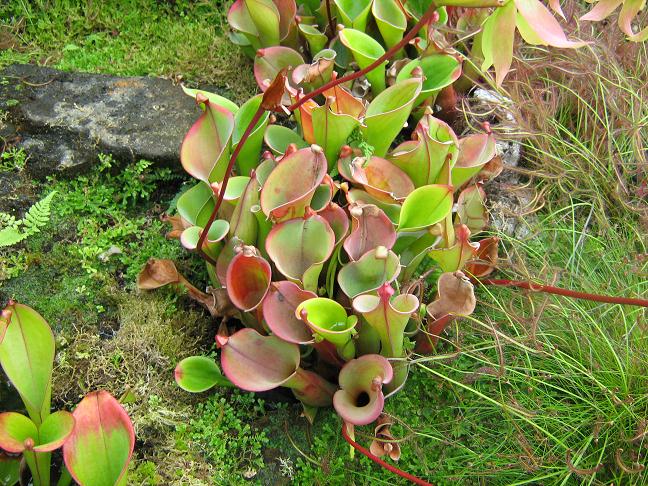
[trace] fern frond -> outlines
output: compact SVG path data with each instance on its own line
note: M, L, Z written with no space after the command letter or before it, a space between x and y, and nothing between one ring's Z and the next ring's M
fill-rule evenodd
M44 198L33 205L28 211L22 221L24 228L24 232L30 235L39 232L41 227L45 226L48 222L50 218L51 205L51 201L56 192L57 191L53 191Z
M6 247L14 245L25 239L27 236L27 234L20 231L14 227L8 227L0 230L0 247Z
M0 227L4 229L4 228L8 228L10 227L15 228L18 226L18 222L16 220L14 216L4 212L0 212Z
M14 217L0 212L0 221L6 226L0 232L0 247L6 247L14 245L39 232L41 228L47 224L50 218L51 206L52 197L57 193L53 191L44 198L31 206L24 217L20 220L16 221Z

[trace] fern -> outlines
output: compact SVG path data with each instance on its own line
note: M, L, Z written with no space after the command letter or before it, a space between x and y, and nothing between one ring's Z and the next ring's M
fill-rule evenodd
M4 213L0 213L0 223L4 226L0 231L0 247L5 247L12 246L39 232L49 221L51 208L51 200L57 191L53 191L44 198L31 206L23 218L17 221L13 216Z

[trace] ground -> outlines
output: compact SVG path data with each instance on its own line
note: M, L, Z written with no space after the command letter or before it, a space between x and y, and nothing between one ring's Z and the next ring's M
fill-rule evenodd
M134 420L138 441L129 483L150 485L255 484L400 484L399 480L361 457L352 458L339 432L341 423L332 411L322 411L311 428L299 414L299 408L287 395L220 392L192 396L176 388L171 374L177 360L211 346L216 324L184 296L168 290L142 294L135 289L135 276L149 256L173 258L183 273L198 283L206 281L203 265L164 237L166 227L157 217L171 207L186 178L178 171L157 168L144 161L129 165L103 156L94 170L72 179L53 178L35 183L27 174L25 154L11 148L2 154L0 170L15 188L2 207L19 218L28 205L55 191L49 223L19 245L0 252L0 298L13 297L36 308L55 327L58 349L54 387L54 405L70 409L89 389L106 388L122 400ZM479 287L479 312L453 326L436 355L415 361L406 389L387 401L386 411L396 417L395 435L403 438L400 468L438 484L647 484L648 475L635 472L648 462L646 452L648 329L644 310L550 297L510 289ZM647 105L645 49L630 49L618 39L603 36L596 49L570 57L541 51L532 65L520 65L507 91L515 101L538 95L533 103L519 103L528 176L537 196L529 210L538 209L524 241L504 236L502 273L591 292L639 296L648 294L645 201L640 190L645 181L645 162ZM97 2L11 0L0 8L0 68L14 62L37 62L61 69L129 75L152 75L220 85L239 103L255 91L249 62L228 42L224 29L225 2L141 0ZM610 51L605 45L622 45L624 50ZM371 430L358 430L360 440L369 435ZM10 395L0 388L3 405ZM580 69L578 76L563 75Z

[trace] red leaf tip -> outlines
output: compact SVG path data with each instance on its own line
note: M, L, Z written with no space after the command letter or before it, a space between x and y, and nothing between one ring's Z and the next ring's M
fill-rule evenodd
M353 150L349 145L345 145L341 148L340 153L340 158L346 158L352 155L353 151Z
M23 444L26 450L31 451L34 449L35 445L35 444L34 440L30 437L29 437L24 440Z
M393 296L395 292L391 285L387 282L385 282L378 290L378 295L380 296L381 300L389 302L392 296Z
M374 391L379 391L382 389L383 379L382 377L378 375L372 379L371 385L371 389Z

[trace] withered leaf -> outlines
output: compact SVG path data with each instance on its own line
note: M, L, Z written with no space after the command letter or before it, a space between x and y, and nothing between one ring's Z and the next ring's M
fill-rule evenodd
M476 302L473 285L463 272L459 271L443 273L439 278L437 291L438 295L436 300L427 306L427 312L429 316L437 319L447 314L469 315L473 312L476 306Z

